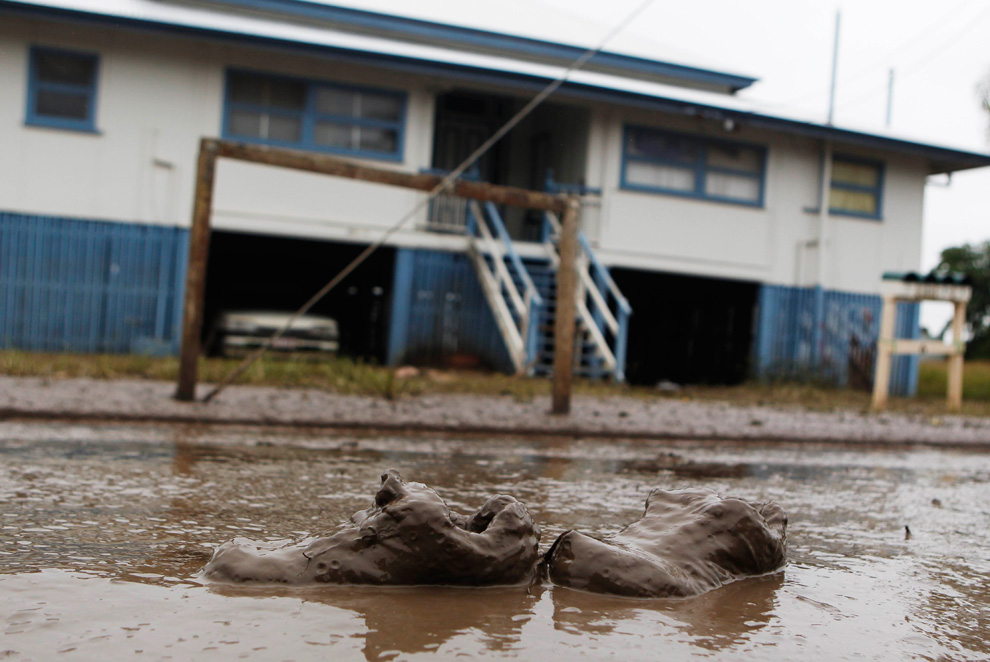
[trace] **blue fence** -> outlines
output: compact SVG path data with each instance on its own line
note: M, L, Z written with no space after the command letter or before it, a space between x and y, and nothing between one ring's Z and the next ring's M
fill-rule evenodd
M870 387L873 383L882 301L880 296L830 291L819 288L803 288L763 285L760 290L756 337L754 344L754 370L757 377L765 379L782 378L815 379L843 386ZM894 356L890 391L896 395L914 395L917 388L919 357ZM895 335L902 338L920 338L919 303L903 303L898 306Z
M44 351L169 354L177 353L181 335L182 305L188 246L187 231L180 228L35 216L0 212L0 347Z
M461 361L467 364L476 359L482 363L507 372L513 372L512 363L469 258L466 254L429 250L398 249L396 256L388 362L392 365L405 362L438 365Z

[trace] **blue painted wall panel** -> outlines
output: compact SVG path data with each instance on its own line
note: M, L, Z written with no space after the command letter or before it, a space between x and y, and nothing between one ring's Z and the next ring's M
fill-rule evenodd
M754 374L763 379L782 378L819 380L841 386L867 386L872 384L882 301L879 296L795 287L764 285L759 293L756 337L754 343ZM917 390L919 357L894 357L890 392L896 395L913 395ZM907 303L898 305L896 332L900 338L916 338L920 336L919 317L920 305Z
M396 364L407 362L442 365L453 355L477 356L483 363L507 372L512 372L512 364L469 258L466 254L427 250L399 249L396 253L396 286L393 290L392 313L389 343L389 363ZM408 285L399 282L400 278L405 279Z
M187 231L181 228L24 215L0 212L0 347L44 351L177 354L181 333L182 305L188 244Z

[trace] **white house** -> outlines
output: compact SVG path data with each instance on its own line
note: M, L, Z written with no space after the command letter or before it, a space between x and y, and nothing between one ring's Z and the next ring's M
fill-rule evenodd
M449 171L583 51L578 47L295 0L0 0L0 346L45 350L165 352L176 351L199 139L209 137L332 154L406 172ZM871 380L882 273L919 269L924 183L928 175L990 165L990 156L755 112L733 95L755 78L603 51L474 167L469 176L500 185L583 192L581 226L589 247L590 278L602 287L607 313L588 303L587 338L605 343L590 367L635 381L723 382L790 369L846 382ZM219 162L207 289L207 317L234 308L294 308L419 201L422 192L231 161ZM397 234L317 309L340 320L345 351L381 360L513 365L512 345L500 330L472 260L463 204L437 203ZM544 243L546 220L532 211L493 208L512 238L509 247L545 300L554 278ZM895 382L902 392L913 389L916 366L904 359ZM917 333L917 309L903 307L901 334ZM620 299L604 286L606 268L633 311L627 319ZM538 363L543 353L537 333L526 339L527 358ZM827 210L819 205L823 180L828 181Z

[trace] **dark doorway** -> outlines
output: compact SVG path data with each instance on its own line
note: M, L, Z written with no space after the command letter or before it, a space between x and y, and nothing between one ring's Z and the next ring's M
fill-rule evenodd
M559 183L583 184L587 160L587 150L590 133L590 113L587 108L546 102L523 120L468 171L467 175L486 182L543 191L550 171ZM443 171L453 170L507 121L523 104L525 100L460 90L456 90L437 96L432 168ZM499 211L513 240L539 241L543 215L511 207L503 207Z
M208 339L213 323L222 312L244 310L294 312L366 247L362 245L219 231L214 231L211 238L206 291L204 338ZM395 249L381 248L315 306L311 313L336 318L340 331L340 353L382 363L385 359Z
M651 385L666 380L681 384L737 384L748 376L754 310L759 284L751 282L706 278L615 268L610 273L632 306L633 314L630 319L627 367L627 378L632 384Z
M437 96L434 135L433 168L444 171L453 170L487 140L511 115L512 99L462 92L453 92ZM501 184L502 162L505 156L506 144L504 140L496 145L468 170L467 175L482 181Z

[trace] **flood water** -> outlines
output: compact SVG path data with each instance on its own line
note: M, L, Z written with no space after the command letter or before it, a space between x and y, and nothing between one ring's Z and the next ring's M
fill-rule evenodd
M841 660L868 659L985 660L990 656L990 455L952 451L901 451L810 446L627 442L327 437L309 433L1 423L0 439L0 658L15 660L171 659L252 660L473 658L671 660L696 659ZM510 493L525 503L543 530L543 550L566 528L603 536L640 517L649 489L705 486L754 501L777 500L788 511L788 564L775 575L743 580L693 599L643 600L605 597L546 585L507 588L371 587L270 588L205 585L197 575L216 545L235 536L289 541L330 531L354 512L371 505L383 469L398 468L405 479L431 484L455 511L472 512L492 493Z

